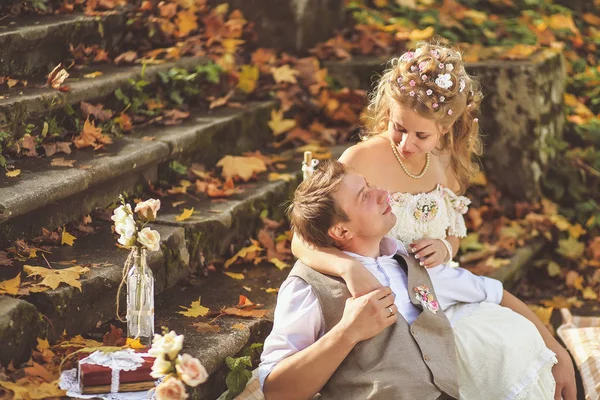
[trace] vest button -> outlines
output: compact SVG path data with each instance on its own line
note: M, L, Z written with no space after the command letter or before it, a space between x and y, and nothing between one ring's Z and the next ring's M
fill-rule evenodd
M424 361L428 362L430 359L427 355L424 355L423 357Z

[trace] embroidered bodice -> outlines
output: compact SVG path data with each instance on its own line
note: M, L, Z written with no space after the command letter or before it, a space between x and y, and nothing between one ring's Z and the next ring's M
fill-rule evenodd
M451 190L438 185L433 191L426 193L411 194L398 192L391 195L391 207L397 218L397 222L389 234L405 244L409 244L416 240L423 238L438 239L444 238L448 235L462 237L466 237L466 228L463 215L468 211L468 205L472 202L466 197L457 195Z

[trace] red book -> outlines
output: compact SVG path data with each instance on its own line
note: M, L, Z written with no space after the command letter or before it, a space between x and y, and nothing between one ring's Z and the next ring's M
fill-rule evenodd
M112 369L108 367L94 364L80 363L78 369L78 377L81 393L87 394L92 393L110 393L112 377ZM154 387L155 379L150 376L152 366L156 358L148 356L143 358L144 362L137 370L119 372L119 392L124 392L146 390ZM80 360L88 356L83 355ZM143 350L136 352L145 352L146 349Z

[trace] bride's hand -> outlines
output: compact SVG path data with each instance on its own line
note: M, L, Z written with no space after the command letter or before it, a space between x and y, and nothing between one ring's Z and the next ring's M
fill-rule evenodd
M410 245L410 252L413 253L419 264L428 268L434 267L444 263L449 257L448 250L442 241L437 239L421 239L414 242Z
M381 284L377 279L370 271L359 262L354 259L348 266L344 267L341 276L347 284L348 289L354 298L356 298L371 292L383 286Z

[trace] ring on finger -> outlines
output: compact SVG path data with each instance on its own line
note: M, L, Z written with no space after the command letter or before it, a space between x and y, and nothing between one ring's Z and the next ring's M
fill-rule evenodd
M394 312L391 306L388 306L387 309L389 311L389 315L390 317L394 315Z

